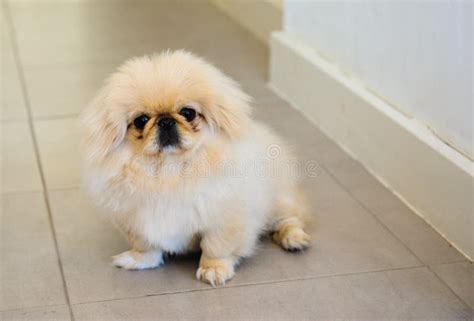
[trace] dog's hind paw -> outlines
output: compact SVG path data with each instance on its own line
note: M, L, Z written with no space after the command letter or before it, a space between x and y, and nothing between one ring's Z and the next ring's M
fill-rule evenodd
M311 237L301 228L297 227L291 226L284 226L279 230L273 233L273 237L274 241L280 245L280 246L287 251L294 252L301 251L309 247L311 242Z

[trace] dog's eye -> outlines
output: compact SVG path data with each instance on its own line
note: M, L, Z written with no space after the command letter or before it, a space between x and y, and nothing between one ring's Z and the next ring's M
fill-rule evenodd
M185 107L181 109L180 114L181 115L189 122L191 122L196 116L196 112L194 109L187 107Z
M141 115L136 118L135 118L133 122L135 127L138 129L142 130L145 126L149 120L149 117L146 115Z

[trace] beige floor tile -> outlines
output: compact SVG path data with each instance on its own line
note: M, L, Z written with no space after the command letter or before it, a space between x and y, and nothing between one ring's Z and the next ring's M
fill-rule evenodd
M464 260L463 256L421 218L407 208L400 210L395 210L386 214L379 215L379 219L403 242L409 247L422 262L428 265L437 264L460 261Z
M344 153L331 141L313 124L297 110L292 107L287 103L273 94L268 92L266 88L254 86L248 92L254 92L255 101L253 104L253 118L269 126L280 135L299 156L314 160L323 165L323 156L329 154L334 155L334 158L343 157Z
M436 274L444 280L452 290L464 300L474 310L474 268L473 264L466 261L454 263L439 265L432 267Z
M372 214L378 215L389 212L395 210L403 210L405 206L398 197L380 183L374 178L372 176L373 183L372 183L352 189L348 188L353 196L361 202L364 206L370 210ZM345 180L340 182L345 185Z
M1 26L2 26L1 35L0 57L1 61L0 69L1 73L0 80L0 99L1 97L0 106L0 120L21 119L25 119L27 116L25 102L23 95L19 73L16 66L10 37L8 33L5 19L2 19Z
M143 52L151 38L151 29L146 29L150 26L144 10L139 10L140 5L136 6L119 3L108 4L94 3L62 3L58 2L44 3L29 2L12 4L12 14L17 33L21 59L25 67L46 65L51 66L75 63L94 62L117 62L126 58ZM156 39L160 39L163 32L153 30L157 35ZM123 23L126 15L128 23ZM163 17L157 17L158 21Z
M47 307L34 309L24 310L19 310L4 312L0 312L0 320L5 321L71 321L68 308L65 306L60 306L58 307Z
M32 66L92 62L109 63L114 62L118 63L133 56L169 49L188 49L205 56L220 66L234 71L236 76L246 73L254 75L257 70L266 71L266 51L265 46L206 1L187 1L135 2L97 2L34 4L14 4L12 9L14 21L17 31L21 57L26 68ZM241 68L244 64L249 68Z
M243 284L302 277L377 270L412 266L416 266L420 263L370 215L363 210L332 182L327 178L307 182L307 190L312 191L311 196L318 227L314 231L315 245L308 251L299 255L284 252L274 244L266 240L257 255L244 261L231 284ZM54 218L57 225L57 233L67 280L72 302L77 303L194 289L208 286L196 281L194 276L198 263L198 257L173 260L163 268L152 271L123 271L109 266L109 257L129 248L122 237L103 216L101 211L91 206L89 200L78 190L50 192L50 199Z
M335 151L321 156L322 160L326 167L336 179L348 189L353 196L357 199L374 214L378 215L397 210L402 210L406 207L401 200L393 194L390 190L385 187L358 162L354 160L348 155L344 153L340 154Z
M0 120L5 121L12 120L27 119L27 114L23 97L20 81L18 74L15 70L9 70L3 70L2 73L0 83L1 81L1 91L0 116Z
M406 248L395 239L368 213L362 208L329 177L324 171L320 171L316 178L304 177L303 182L304 189L310 202L314 217L314 248L305 255L295 257L291 256L286 261L270 258L265 262L280 274L284 271L289 271L290 275L295 273L299 276L320 275L357 272L399 267L415 266L421 264ZM274 247L280 253L279 249Z
M108 75L115 69L114 65L73 65L68 67L48 68L30 68L25 70L25 75L32 112L34 117L45 117L71 115L78 114L92 99L95 94L102 85Z
M463 304L425 268L307 280L303 280L283 283L219 289L214 290L99 303L73 306L76 320L150 320L159 315L159 320L336 320L467 320L472 312Z
M0 310L17 309L47 305L59 305L65 303L62 281L61 277L45 204L41 193L3 195L0 231L1 231L1 240L0 244L1 256L0 292L1 296L0 303Z
M263 109L263 106L268 106L268 101L272 102L277 101L278 105L283 105L285 102L281 99L274 93L271 90L268 86L265 79L261 81L256 79L257 80L248 80L250 81L243 80L237 80L241 86L244 92L251 96L253 100L251 104L254 109Z
M1 184L0 189L2 193L30 191L38 191L42 190L42 186L33 144L27 122L15 120L16 121L4 121L0 123L1 137L1 152L0 156L1 172Z
M47 187L51 189L68 188L80 186L80 174L81 170L79 145L78 122L76 117L68 118L42 120L35 120L34 124L37 136L41 160Z

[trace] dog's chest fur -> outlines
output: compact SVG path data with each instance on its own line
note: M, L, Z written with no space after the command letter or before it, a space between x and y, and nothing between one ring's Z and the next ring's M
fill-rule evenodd
M186 250L194 236L207 228L210 224L214 224L218 218L214 217L217 211L218 203L232 195L230 192L231 186L224 184L220 184L208 182L214 186L195 190L177 189L177 190L158 193L151 198L144 206L140 208L134 213L134 217L131 221L135 233L148 243L160 248L168 252L180 253Z

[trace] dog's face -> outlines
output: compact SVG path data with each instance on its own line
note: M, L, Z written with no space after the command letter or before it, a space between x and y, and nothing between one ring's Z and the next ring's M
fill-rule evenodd
M123 64L116 73L111 76L102 90L82 115L82 123L85 130L84 145L87 159L92 162L99 162L106 158L114 157L114 152L125 148L135 156L162 157L169 155L182 155L198 149L211 139L217 136L230 140L237 139L246 133L249 120L249 97L241 91L234 81L224 75L214 67L203 60L183 51L154 56L134 59Z
M127 132L125 138L126 143L133 147L136 153L142 153L149 156L168 153L175 154L179 154L199 147L202 143L205 136L210 134L211 130L209 123L203 113L203 107L204 100L198 95L190 97L184 93L176 94L164 93L165 96L170 98L165 101L148 101L133 107L131 115L127 120Z

